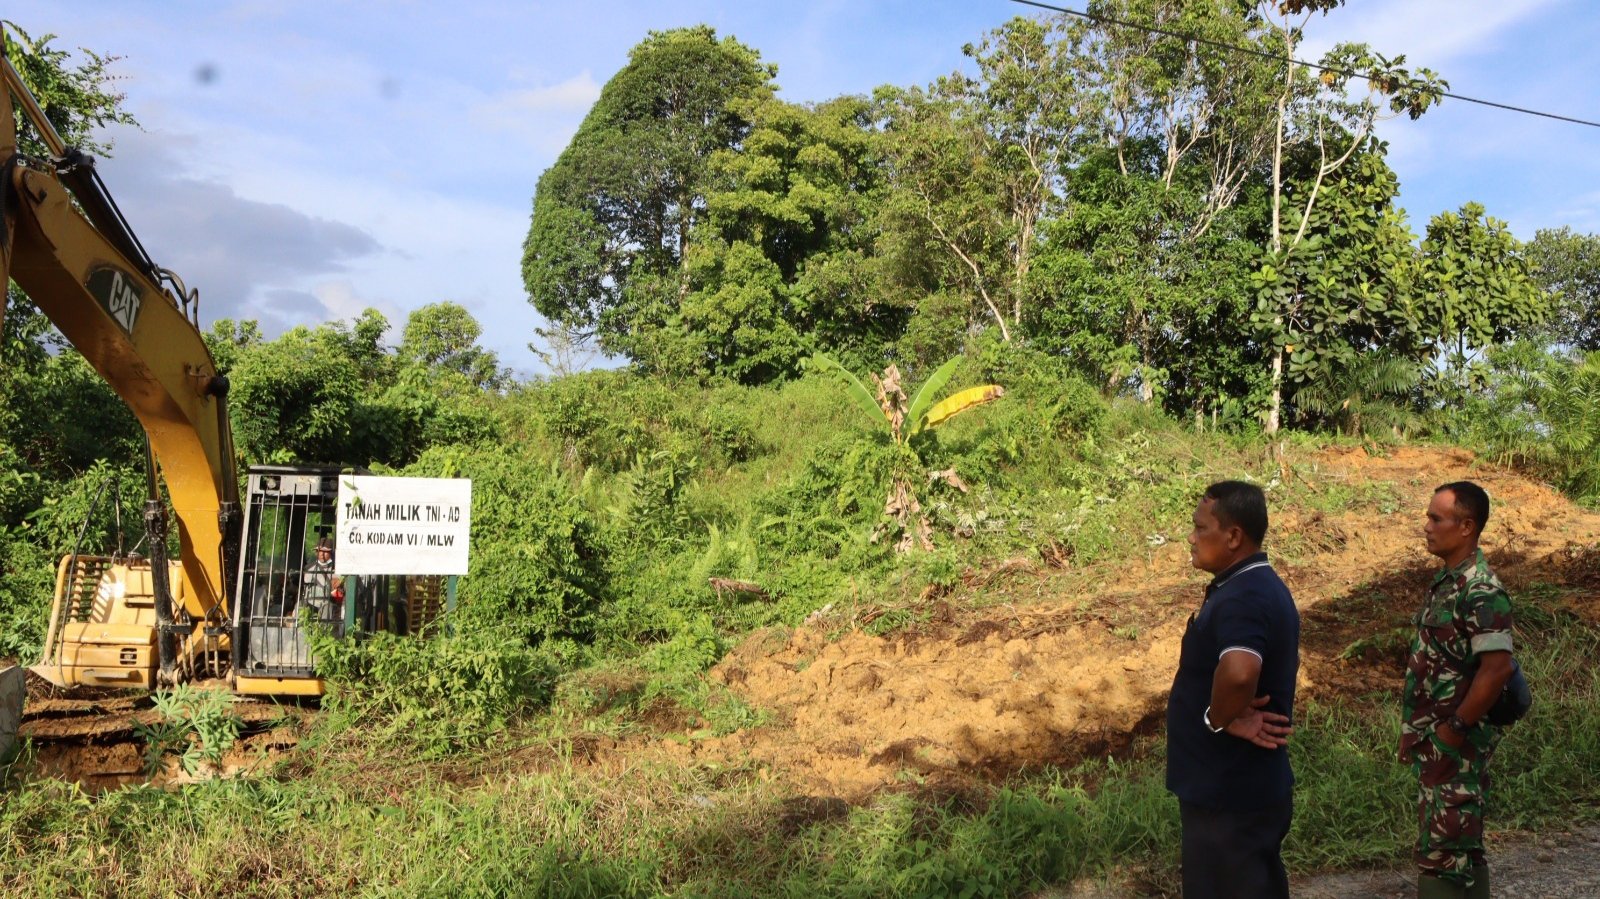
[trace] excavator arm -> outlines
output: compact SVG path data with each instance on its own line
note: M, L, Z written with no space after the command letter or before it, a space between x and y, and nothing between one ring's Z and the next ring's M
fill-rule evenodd
M181 583L169 585L160 547L154 547L150 578L158 620L154 629L164 673L215 643L225 616L239 511L237 478L226 404L227 382L217 371L181 284L149 261L99 182L90 159L64 147L8 60L2 60L5 85L0 92L0 277L13 280L128 405L148 435L153 467L167 486L180 542ZM31 158L20 152L15 115L18 108L42 135L50 158ZM154 501L145 512L153 536L165 530L165 505ZM52 617L52 640L59 640L63 614L59 595ZM163 279L174 281L178 296L163 287ZM217 625L207 637L205 623Z

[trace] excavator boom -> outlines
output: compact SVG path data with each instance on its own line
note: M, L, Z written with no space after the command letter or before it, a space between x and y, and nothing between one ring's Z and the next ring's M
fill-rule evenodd
M226 405L227 382L218 372L185 299L176 297L159 284L160 271L145 256L98 183L92 160L67 149L56 135L7 58L0 93L0 278L8 277L19 286L131 409L148 436L153 466L159 466L177 522L181 563L180 582L169 585L162 547L153 545L147 594L154 593L157 619L155 639L172 641L162 654L163 670L217 644L216 635L181 623L217 621L226 616L232 537L239 516L238 485ZM13 99L43 137L50 158L28 158L19 147ZM59 600L53 614L48 655L60 645L67 625ZM156 501L145 511L154 535L164 531L164 505ZM55 679L76 682L57 652ZM145 621L104 621L103 625L150 627ZM98 631L113 644L126 634Z

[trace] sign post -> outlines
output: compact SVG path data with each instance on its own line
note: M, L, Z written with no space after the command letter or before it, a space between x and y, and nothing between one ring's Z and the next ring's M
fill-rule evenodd
M471 479L414 478L341 475L336 520L338 553L335 558L335 572L340 575L462 575L468 572L471 499Z

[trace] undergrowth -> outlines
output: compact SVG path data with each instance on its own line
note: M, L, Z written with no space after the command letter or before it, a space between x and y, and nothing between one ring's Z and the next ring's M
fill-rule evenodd
M182 683L168 690L159 691L153 695L153 705L159 717L153 722L134 722L135 734L146 743L145 764L148 773L159 769L166 754L176 752L185 771L193 775L204 765L218 765L227 751L234 745L243 727L243 722L232 710L232 696L219 690L193 688Z

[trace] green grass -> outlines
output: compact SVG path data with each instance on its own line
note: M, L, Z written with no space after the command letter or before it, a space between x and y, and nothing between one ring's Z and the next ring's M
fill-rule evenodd
M1014 779L1003 787L943 788L912 783L858 806L792 794L752 767L714 767L643 761L599 770L567 762L584 720L551 714L537 723L543 735L503 739L486 751L442 765L397 753L374 759L357 731L341 731L310 742L282 777L194 785L170 792L138 787L93 797L56 782L14 783L0 810L0 893L33 896L192 895L293 896L1008 896L1115 870L1155 887L1171 886L1178 841L1177 805L1164 790L1160 738L1144 741L1130 761L1101 761ZM1298 779L1295 822L1285 850L1292 869L1300 872L1402 862L1410 846L1413 790L1409 769L1393 759L1399 719L1394 695L1383 694L1303 707L1292 750ZM1589 662L1600 648L1596 633L1551 610L1557 594L1535 589L1523 607L1523 661L1537 693L1534 711L1505 738L1495 763L1491 831L1531 830L1596 814L1600 794L1600 676ZM718 731L748 723L755 711L732 707L706 724ZM536 765L499 758L529 747L548 747Z

